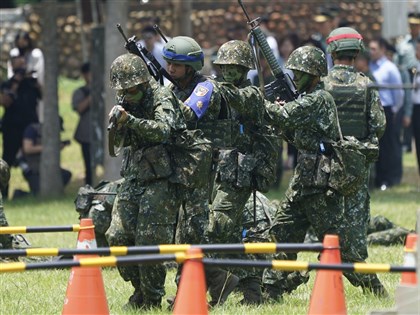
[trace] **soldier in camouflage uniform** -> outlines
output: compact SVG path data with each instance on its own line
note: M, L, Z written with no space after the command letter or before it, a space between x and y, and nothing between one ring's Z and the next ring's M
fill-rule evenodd
M256 219L254 224L254 201L252 197L248 199L243 212L243 227L242 236L244 242L272 242L272 241L269 231L273 224L275 215L281 203L277 200L270 201L266 196L259 192L256 193ZM308 272L294 272L287 274L271 269L266 269L260 272L263 272L262 281L262 286L263 296L269 299L272 282L272 279L278 279L277 282L283 286L279 289L283 292L289 293L296 289L300 284L308 282L309 278ZM281 259L286 259L285 253L277 253L275 254L261 254L255 255L256 259L266 260ZM250 274L245 277L254 277Z
M323 239L325 234L334 234L339 236L340 241L342 261L347 262L363 262L357 249L357 244L352 244L351 229L346 223L344 215L344 200L342 196L328 187L331 160L329 156L329 147L325 148L320 144L335 141L339 138L339 129L334 101L331 95L323 89L323 84L320 80L321 76L327 75L327 68L325 55L319 48L305 46L297 49L291 54L286 64L286 68L291 69L294 74L294 81L302 97L288 103L280 102L266 105L266 113L272 123L277 125L283 132L288 133L288 139L299 150L298 161L281 206L277 211L274 224L270 231L276 241L290 243L299 243L303 242L307 229L312 225L318 238ZM375 283L361 280L358 274L345 274L353 284L372 290L382 286L379 281ZM278 298L282 293L277 279L273 279L271 297ZM296 254L288 253L287 258L296 259Z
M247 78L248 71L254 68L254 60L250 45L244 41L232 40L222 45L219 49L214 64L220 66L222 77L220 81L224 98L231 108L231 113L233 121L232 128L234 135L234 140L232 148L220 150L215 185L214 196L211 206L209 230L209 234L217 243L236 243L241 242L242 223L243 211L246 203L253 191L266 191L275 180L276 163L280 149L280 138L275 136L272 127L264 123L264 97L257 87L253 86ZM240 286L244 293L244 303L261 303L261 272L257 270L243 270L235 269L234 271L241 279Z
M172 135L178 130L184 129L185 125L177 105L177 100L167 88L160 86L152 80L144 63L141 58L133 54L125 54L116 58L113 62L110 69L110 77L111 87L117 91L117 100L124 97L125 107L116 104L110 113L110 117L117 117L118 126L115 135L114 143L123 145L124 151L121 173L124 180L119 189L112 212L112 222L105 235L111 246L132 246L166 244L174 242L174 234L179 205L174 185L168 180L173 172L167 147L172 141ZM123 266L118 268L123 279L131 282L135 289L134 294L130 297L128 305L148 309L152 307L160 307L162 298L165 294L164 286L166 274L165 266L160 264L147 266Z
M76 211L80 214L79 219L86 218L91 218L95 226L94 230L95 232L95 236L98 247L110 247L106 239L105 234L111 223L112 214L111 214L116 195L124 179L111 182L103 181L94 188L89 185L84 186L79 188L78 194L74 202L75 203Z
M370 218L367 230L367 244L372 245L378 245L387 246L400 244L405 245L406 236L410 233L415 233L415 230L409 230L403 227L397 225L385 217L380 215L377 215ZM307 233L305 237L305 242L309 243L320 242L315 235L312 228L310 228Z
M367 244L367 229L370 218L369 176L370 164L375 162L379 154L379 139L384 134L386 121L384 112L379 97L378 91L374 89L367 89L368 84L373 82L363 74L358 72L354 68L355 58L364 48L362 36L355 30L349 27L341 27L332 31L327 39L328 46L327 50L332 56L334 64L328 75L324 79L325 88L333 97L336 104L339 122L343 136L355 136L366 148L366 164L364 168L359 170L364 175L364 182L359 190L355 193L345 197L344 201L345 207L344 215L352 231L350 240L358 252L360 257L364 260L368 257ZM361 279L350 280L354 285L371 286L374 282L374 293L382 294L382 288L375 274L366 275Z
M204 63L204 54L198 43L192 38L185 36L177 36L168 41L163 48L163 57L167 63L167 71L179 86L171 84L170 89L180 101L180 107L184 115L189 130L201 130L206 138L210 140L213 152L217 152L217 149L232 145L226 127L230 122L225 105L221 104L221 95L218 87L213 80L207 78L199 72L202 68ZM212 165L203 176L204 184L200 187L188 187L184 185L178 185L178 192L182 199L181 208L177 229L177 243L183 243L192 244L205 243L209 241L206 232L208 226L210 193L214 175L213 169L217 166L214 159ZM237 284L239 279L235 276L217 268L206 268L206 278L211 298L210 305L223 304L227 297ZM179 281L180 268L175 281Z
M10 177L10 169L7 163L2 159L0 159L0 191L1 191L2 191L7 187ZM0 249L11 249L12 247L12 236L8 234L0 234ZM4 212L2 195L1 192L0 192L0 226L3 227L9 226Z

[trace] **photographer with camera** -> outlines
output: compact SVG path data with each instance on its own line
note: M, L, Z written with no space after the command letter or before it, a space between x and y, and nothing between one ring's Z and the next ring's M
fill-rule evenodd
M32 123L38 122L37 107L38 103L41 98L41 90L37 80L28 74L24 56L19 56L11 58L11 63L14 75L8 80L2 83L0 87L0 105L5 107L5 111L2 120L3 144L3 158L9 166L16 166L16 156L22 145L22 140L23 132L28 125ZM6 186L2 192L6 198L8 190Z
M25 130L23 136L23 141L22 145L23 157L26 162L28 167L23 174L30 187L30 193L34 195L38 195L40 188L40 163L41 153L43 148L42 143L42 133L41 135L42 125L39 123L33 123L28 126ZM70 180L72 175L70 171L60 167L63 184L64 186L68 184ZM61 149L62 149L71 143L69 140L61 142ZM63 130L62 125L62 120L60 116L61 131Z

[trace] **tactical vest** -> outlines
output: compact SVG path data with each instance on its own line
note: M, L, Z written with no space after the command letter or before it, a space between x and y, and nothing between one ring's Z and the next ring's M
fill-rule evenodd
M214 148L232 148L236 142L239 136L240 132L240 127L239 122L231 118L232 114L230 109L222 98L221 110L219 116L217 120L209 121L204 121L188 122L187 125L188 129L200 129L203 133L206 138L210 140Z
M359 84L355 85L354 82L347 84L342 84L335 82L329 77L324 77L325 88L333 97L337 108L340 125L343 136L353 136L360 140L365 139L368 135L368 127L367 116L368 112L367 103L367 91L368 77ZM358 74L354 77L357 78Z

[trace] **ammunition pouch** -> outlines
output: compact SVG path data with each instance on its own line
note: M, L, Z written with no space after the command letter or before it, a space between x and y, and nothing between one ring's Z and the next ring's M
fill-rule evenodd
M317 153L312 153L300 152L298 156L298 160L297 162L300 166L299 171L300 169L300 180L303 186L307 188L320 188L322 189L327 187L331 169L330 168L331 161L330 157Z
M171 160L169 153L164 144L152 146L133 151L131 148L129 150L125 150L121 173L122 176L127 179L134 179L140 183L145 183L150 181L169 177L172 173Z

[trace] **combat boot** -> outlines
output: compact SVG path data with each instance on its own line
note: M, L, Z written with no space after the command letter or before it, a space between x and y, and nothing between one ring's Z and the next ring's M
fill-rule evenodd
M235 288L239 282L239 278L235 275L231 274L231 273L221 269L218 269L211 272L211 277L207 275L208 287L209 292L211 299L210 306L223 305L225 302L228 296Z
M129 298L128 303L126 303L123 307L123 309L139 309L143 306L144 298L143 294L140 288L136 287L134 292Z
M252 278L244 280L241 286L243 291L243 296L245 297L241 301L242 304L253 305L258 305L262 303L261 281L259 279L255 278Z
M263 297L264 301L271 302L277 302L281 300L282 300L282 296L283 292L279 286L271 284L264 284L264 288Z

